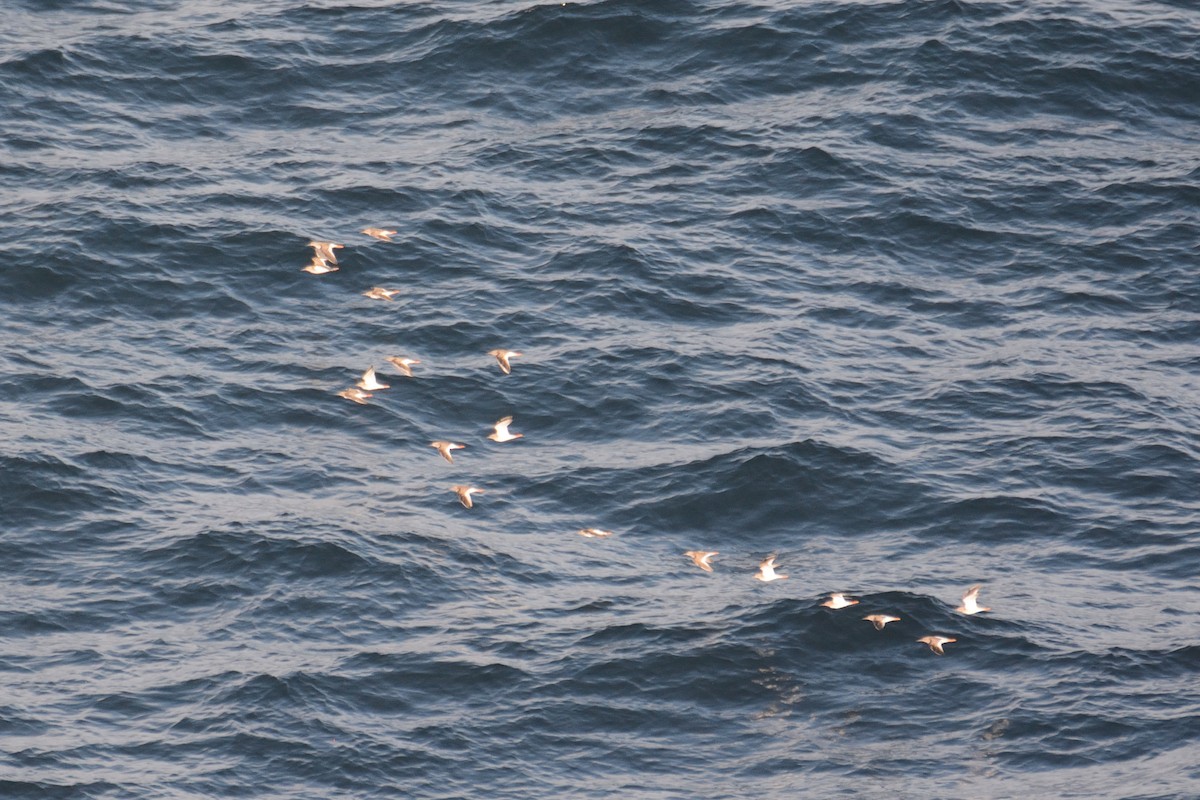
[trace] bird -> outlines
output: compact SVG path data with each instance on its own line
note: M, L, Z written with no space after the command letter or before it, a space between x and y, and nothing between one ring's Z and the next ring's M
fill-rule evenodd
M775 563L776 556L772 555L765 559L760 563L758 572L755 574L754 578L761 581L766 582L782 579L786 579L788 575L779 574L775 572Z
M957 642L955 638L933 635L929 635L915 640L921 643L927 644L934 653L940 655L944 655L943 645L948 643Z
M374 397L373 395L359 388L351 387L337 393L341 397L348 399L359 404L367 404L366 398Z
M390 301L394 301L394 296L399 294L401 290L392 289L388 289L380 287L374 287L362 293L362 295L371 299L376 299Z
M310 241L306 246L313 247L315 252L316 256L334 264L338 264L338 260L333 251L336 249L341 249L345 246L339 243L320 241Z
M411 365L416 364L421 364L420 360L404 357L388 357L386 360L395 366L400 372L409 377L413 377Z
M502 349L490 350L488 354L494 356L497 360L503 373L506 374L511 374L511 366L510 359L524 355L520 352Z
M371 391L390 388L390 385L378 382L373 365L365 371L356 386L361 389Z
M513 440L521 437L525 434L519 433L510 433L508 429L513 420L513 416L509 416L497 421L494 425L494 432L488 435L488 438L497 442L504 442Z
M614 533L612 531L595 528L584 528L577 531L578 534L587 538L605 538L610 536Z
M682 554L691 558L695 565L706 572L714 572L710 562L713 556L720 553L717 551L687 551Z
M967 615L971 615L982 612L990 611L990 607L983 607L979 606L977 601L981 585L976 585L969 588L962 596L962 605L954 610Z
M453 458L450 451L458 449L464 449L466 445L445 441L435 441L430 443L431 447L436 448L445 460L453 464Z
M849 600L841 593L832 593L829 599L821 603L821 605L835 610L850 606L860 602L857 600Z
M389 242L393 241L391 237L395 235L398 231L372 227L368 227L361 230L361 233L383 241Z
M467 508L473 508L473 503L471 497L472 493L484 493L484 490L476 487L463 485L456 485L451 488L458 496L463 506Z
M314 256L309 264L301 270L313 274L326 274L332 272L338 271L339 267L330 265L328 261L318 256Z
M884 626L890 622L900 621L899 617L890 616L885 614L872 614L864 617L862 619L872 622L876 630L883 630Z

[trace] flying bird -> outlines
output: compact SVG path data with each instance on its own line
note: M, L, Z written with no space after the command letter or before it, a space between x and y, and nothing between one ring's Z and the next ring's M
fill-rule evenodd
M786 579L789 576L776 573L775 568L775 562L776 556L772 555L764 560L760 563L758 572L755 574L754 578L761 581L766 582L782 579Z
M462 449L466 448L464 444L459 444L446 441L435 441L430 443L431 447L436 448L444 459L453 464L453 458L451 454L451 450Z
M584 528L577 531L578 534L587 538L606 538L612 535L612 531L595 528Z
M690 557L695 565L706 572L714 572L710 562L713 556L719 554L719 551L685 551L684 555Z
M473 508L473 503L471 497L472 493L484 493L484 490L473 486L457 485L451 488L458 496L463 506L467 508Z
M490 350L488 354L494 356L497 360L503 373L506 374L511 374L511 366L510 359L524 355L520 352L502 349Z
M982 585L976 585L969 588L962 596L962 605L954 609L958 612L968 615L972 615L977 613L991 611L990 607L982 607L978 605L978 595Z
M860 602L857 600L849 600L845 598L844 594L840 593L832 593L829 599L821 603L821 605L835 610L850 606Z
M372 227L368 227L361 230L361 233L380 240L388 242L392 242L392 238L398 231Z
M899 617L890 616L885 614L872 614L863 617L864 620L872 622L876 630L883 630L886 624L891 622L900 621Z
M384 300L394 302L394 296L399 294L401 290L393 289L388 289L380 287L374 287L362 293L366 298Z
M372 366L365 371L356 386L361 389L371 391L390 388L390 385L381 383L377 380L374 367Z
M328 261L318 256L314 256L309 264L301 270L313 274L326 274L340 270L337 266L331 266Z
M513 420L513 416L509 416L497 421L494 425L494 432L488 435L488 438L497 442L504 442L523 437L524 433L509 433L509 426Z
M915 640L921 643L927 644L934 653L940 655L944 655L943 645L948 643L957 642L955 638L933 635L929 635Z
M316 241L311 241L305 245L314 248L316 256L334 264L338 264L338 259L333 251L336 249L342 249L344 245L332 242Z
M413 377L411 365L420 364L420 360L406 357L388 357L386 360L395 366L400 372L409 377Z
M358 404L367 404L367 398L374 396L360 388L352 387L337 393L338 396L348 399Z

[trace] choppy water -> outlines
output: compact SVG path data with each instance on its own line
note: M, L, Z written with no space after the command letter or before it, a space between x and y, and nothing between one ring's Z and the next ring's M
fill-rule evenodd
M359 798L1194 797L1200 795L1200 437L1200 188L1200 14L1191 2L736 2L732 0L609 0L584 3L25 0L6 4L0 40L1 241L0 550L7 585L0 620L0 796L7 798ZM335 396L372 363L391 386L362 407ZM339 273L305 275L312 237L344 242ZM968 618L952 610L974 582L992 612ZM511 413L520 442L488 442L491 422ZM753 581L758 561L774 552L788 581ZM708 575L680 554L699 547L721 551ZM930 632L957 637L940 658L914 640ZM468 444L449 465L427 443L443 437ZM506 377L486 351L499 346L522 351ZM485 488L468 511L449 489L460 482ZM384 363L393 354L421 359L411 380ZM833 590L862 600L836 613L818 605ZM860 617L881 610L903 618L878 633ZM374 285L403 290L393 304L360 296ZM357 233L366 225L395 227L390 245ZM616 531L606 540L575 535L591 525Z

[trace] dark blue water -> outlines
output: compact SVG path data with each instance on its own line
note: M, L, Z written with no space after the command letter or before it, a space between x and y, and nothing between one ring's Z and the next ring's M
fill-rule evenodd
M0 798L25 798L1187 798L1200 796L1200 16L1192 2L742 2L738 0L607 0L587 3L12 0L0 16L0 246L0 565ZM390 387L359 406L335 395L373 364ZM306 275L312 238L342 242L338 273ZM968 617L953 610L972 583L992 611ZM511 413L520 441L487 440L493 421ZM787 581L754 581L758 561L773 553ZM451 465L428 446L435 438L466 443ZM915 640L931 632L957 638L940 657ZM467 482L485 490L468 511L449 489ZM838 612L819 606L835 590L862 601ZM410 379L384 361L400 354L421 359ZM720 550L709 575L681 553ZM903 618L878 632L861 617L879 611ZM362 297L372 285L402 290L393 303ZM507 376L487 351L520 350ZM358 233L366 225L396 229L391 244Z

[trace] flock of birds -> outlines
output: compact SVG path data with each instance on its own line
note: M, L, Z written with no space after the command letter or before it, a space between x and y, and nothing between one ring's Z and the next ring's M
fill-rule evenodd
M311 241L306 245L314 249L314 255L303 271L317 275L339 271L335 250L345 248L342 244L329 241ZM364 371L355 385L338 392L338 396L359 404L367 404L374 392L390 388L390 384L381 383L373 365ZM954 611L967 615L990 611L989 607L979 606L978 599L981 585L974 585L961 596L961 604ZM507 416L494 423L493 431L487 438L502 443L522 438L524 434L509 431L514 417ZM789 577L776 571L776 555L764 558L753 578L763 582L771 582ZM512 374L512 359L522 356L521 352L501 348L490 350L487 354L495 358L503 375ZM944 655L944 645L956 642L956 638L939 635L927 635L916 639L938 655ZM713 573L712 559L720 552L695 550L683 552L702 570ZM463 506L469 509L473 507L472 495L485 493L484 489L470 485L456 485L451 488ZM405 356L391 356L386 359L405 377L414 377L413 366L422 363L417 359ZM860 601L848 598L844 593L834 592L820 605L835 610L857 605ZM448 462L454 463L452 451L466 448L465 444L448 441L434 441L429 444ZM400 290L375 286L362 293L366 298L392 302ZM883 630L887 624L900 621L900 617L879 613L865 615L862 619L871 623L876 630ZM384 242L391 242L398 231L367 226L361 233ZM604 538L612 535L612 531L595 528L584 528L577 531L579 535L589 538Z

